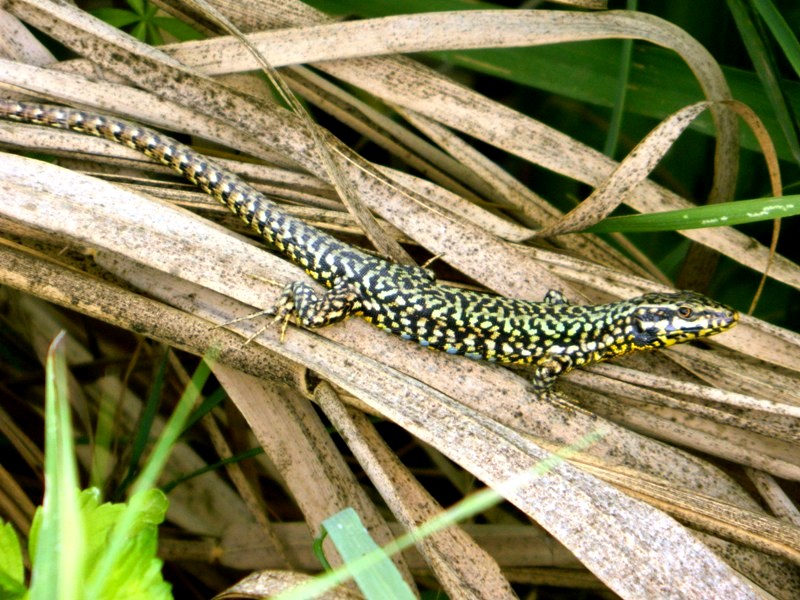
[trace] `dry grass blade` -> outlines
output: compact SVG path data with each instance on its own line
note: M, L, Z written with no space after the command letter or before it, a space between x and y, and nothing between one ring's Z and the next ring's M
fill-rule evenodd
M263 571L258 573L254 573L243 579L235 585L214 597L219 599L232 598L238 599L245 598L257 599L274 596L291 590L298 586L311 580L308 575L283 571ZM364 596L353 590L336 589L318 597L322 600L356 600Z
M34 505L14 478L5 468L0 467L0 484L2 484L0 495L0 507L8 522L21 531L27 533L30 529L36 507Z
M590 466L585 466L588 471L595 473L606 481L613 481L620 487L629 491L633 495L671 512L682 522L690 523L702 531L715 534L726 539L744 542L746 546L767 552L771 555L783 558L796 564L800 561L800 527L753 511L747 511L735 506L726 504L700 494L676 494L674 490L657 482L644 486L640 480L633 481L623 473L598 472ZM717 519L720 514L726 514L728 518L724 524ZM631 481L633 487L627 488L626 481Z
M593 371L605 373L619 380L647 387L693 396L700 400L704 400L726 404L732 407L761 411L793 418L800 418L800 406L752 397L742 394L687 382L652 375L628 369L601 364L593 367Z
M414 264L397 240L387 236L381 229L372 213L365 207L352 183L348 179L346 173L337 166L332 154L336 150L326 143L322 129L315 124L306 110L277 71L244 35L224 16L203 0L194 0L209 17L213 17L226 31L234 36L241 46L245 47L276 89L282 99L301 120L306 131L313 141L312 147L315 151L339 197L352 215L356 218L368 239L378 252L402 264Z
M270 345L327 377L422 439L434 444L487 483L500 486L514 474L524 471L546 455L510 430L466 409L443 395L405 378L400 386L388 372L383 374L365 358L361 360L332 346L320 344L315 335L297 330L281 345L276 333L269 333ZM698 563L721 575L714 585L736 585L711 556L687 552L686 544L693 544L684 534L644 507L633 505L611 490L585 480L579 472L563 471L566 466L557 467L559 475L549 484L554 474L505 492L506 496L521 508L558 533L561 539L615 589L627 589L629 593L641 593L664 576L672 577L681 569L672 563L670 574L655 575L651 570L644 579L634 575L633 565L618 579L619 572L602 574L607 565L619 561L621 556L612 540L621 535L635 541L626 560L636 562L651 547L639 525L647 518L651 523L660 522L658 529L662 551L674 542L676 555L691 557L684 576L701 581L691 574ZM187 237L214 245L216 232L195 219L188 219L175 209L173 218L154 220L143 226L150 209L134 196L108 203L106 193L86 186L82 178L70 175L71 202L79 201L85 206L79 213L90 219L99 212L88 207L98 201L104 206L103 219L117 218L131 221L124 226L122 220L114 229L117 235L106 235L80 219L65 220L59 213L58 197L51 197L52 218L75 237L92 246L125 251L129 257L141 249L140 262L147 263L146 255L163 257L158 267L172 271L173 266L162 262L186 253L165 248L163 244L182 244L194 222L208 231ZM560 520L609 502L626 504L623 518L602 519L591 538L575 537ZM212 275L222 279L235 268L236 256L196 250L190 253L209 257L202 265L186 265L175 273L189 280L202 278L207 286L216 288ZM175 289L174 301L188 296L174 283L161 281L153 292L160 295ZM242 277L230 280L226 292L253 297L251 286L241 286ZM12 160L8 161L10 170L17 173L19 182L30 182L32 177ZM38 171L40 197L47 182L52 180L47 167ZM15 218L24 221L24 209L31 204L21 197ZM132 240L144 231L148 242L134 247ZM192 304L197 312L202 303L200 295L194 292ZM567 496L555 492L568 482ZM17 178L6 172L2 181L12 182ZM596 540L610 535L609 539L598 548ZM127 231L134 236L129 241L119 235ZM742 589L732 588L732 594L743 594ZM127 271L126 278L135 279L133 272ZM27 219L42 222L39 215ZM217 313L223 306L215 301ZM58 228L57 223L48 223L48 227ZM595 540L588 546L583 546L588 539ZM259 341L267 342L266 333Z
M110 190L86 188L75 181L70 186L74 198L81 201L83 208L76 212L72 205L64 205L63 214L55 197L48 204L48 228L66 230L61 234L78 237L92 231L93 240L83 242L91 246L135 258L141 264L150 263L154 268L163 269L188 280L202 281L204 287L235 295L240 300L252 306L268 306L278 291L254 288L250 283L253 271L268 273L288 281L297 276L294 271L254 248L207 229L197 219L189 219L176 210L160 205L159 211L153 211L152 205L133 196L114 192L114 200L109 200ZM465 368L476 371L472 387L462 391L462 400L495 414L498 419L507 412L509 424L515 423L517 427L534 427L535 435L560 438L565 442L591 423L580 424L580 414L574 417L569 428L561 432L551 427L544 429L534 424L538 421L551 422L558 412L546 417L547 405L526 405L528 395L521 382L493 369L470 362L454 365L451 359L419 349L411 348L399 341L386 340L392 347L376 348L364 331L369 331L363 324L353 323L344 328L325 330L325 334L375 357L380 356L419 378L426 379L441 390L451 391L451 381L465 377ZM139 286L160 294L176 289L172 302L179 302L190 294L178 290L175 284L156 280L151 282L137 281ZM109 224L115 212L134 221L121 221L113 228L97 226L96 220ZM15 213L16 218L26 218L32 223L42 224L42 216L34 210L24 217L22 212ZM9 161L8 166L24 180L30 181L33 175ZM210 259L187 262L182 258L187 254ZM520 406L508 405L508 396L518 397ZM36 166L36 177L49 179L41 167ZM101 208L90 206L89 198L98 197ZM275 338L273 348L279 352L287 350ZM165 221L163 209L173 211L170 219ZM129 279L138 275L129 270L123 273ZM493 406L486 401L497 397L497 405ZM197 300L185 307L197 309ZM32 207L23 200L19 208ZM195 240L192 247L186 247L187 240ZM485 383L480 387L475 384L482 379ZM75 215L86 215L86 222ZM18 191L14 196L24 198Z
M288 390L277 390L274 385L225 367L217 367L216 372L226 390L250 425L255 435L292 495L296 498L312 534L319 535L322 522L331 515L349 507L355 508L371 535L383 546L391 541L392 534L376 507L358 484L312 407L299 395ZM413 587L413 580L402 558L397 556L394 561L408 583ZM332 564L340 564L334 555ZM280 437L274 434L280 430Z
M648 178L655 167L693 120L703 112L709 105L704 102L687 107L665 120L635 147L620 164L611 176L577 207L556 222L540 230L537 235L543 237L550 237L584 229L602 220L613 212L637 186Z
M441 513L442 507L423 489L392 452L362 413L345 407L328 384L322 383L315 391L315 399L343 437L398 520L410 531ZM467 598L512 598L516 597L496 563L459 527L451 527L418 541L417 548L450 597Z
M347 61L328 61L315 65L320 69L365 90L391 104L414 110L433 119L554 171L596 186L606 179L615 166L613 162L594 151L513 111L462 88L419 66L396 58L370 58ZM604 36L640 37L678 51L695 72L709 99L719 101L729 100L730 96L718 67L706 51L683 32L642 14L612 13L597 15L569 15L555 33L548 19L559 19L538 13L529 17L531 22L541 18L541 31L529 23L520 24L519 11L513 11L506 24L496 10L484 16L469 16L481 11L470 11L468 15L453 17L458 22L462 19L498 19L485 29L468 27L469 35L484 36L483 43L490 46L493 41L485 39L485 32L510 29L522 36L508 45L532 45L564 40L591 39ZM753 241L731 229L684 231L686 237L722 252L733 259L760 271L769 259L767 250L752 251ZM642 213L689 207L689 203L647 181L626 203ZM731 197L730 183L736 172L735 166L724 162L732 159L736 127L734 117L723 109L718 171L723 183L716 188L719 197ZM262 44L256 43L274 65L291 64L300 58L295 55L284 63L279 52L293 53L308 46L297 42L287 43L280 37L295 33L263 32ZM800 277L795 266L778 256L771 276L800 288ZM332 59L342 44L331 45L329 41L317 56L304 55L303 59L312 60ZM387 41L407 37L385 33L375 43L383 48ZM436 46L441 47L455 37L466 47L470 44L462 38L451 36ZM340 24L313 30L315 34L349 24ZM230 70L253 69L245 63L231 66ZM359 56L368 51L359 39L358 48ZM181 58L192 65L192 55L188 53ZM234 7L220 6L223 11L232 11ZM309 43L310 31L302 38Z
M752 469L748 469L748 475L759 490L759 492L776 516L797 526L800 526L800 512L789 497L781 488L778 482L771 476L763 472Z

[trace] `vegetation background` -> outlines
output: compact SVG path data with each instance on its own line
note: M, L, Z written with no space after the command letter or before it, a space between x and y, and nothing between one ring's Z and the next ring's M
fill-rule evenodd
M446 537L435 537L396 565L406 581L426 595L559 598L629 596L649 590L670 558L683 555L690 570L683 585L739 585L732 573L702 571L722 553L746 576L780 597L800 592L798 515L798 319L796 219L785 219L775 249L783 257L779 275L767 279L754 313L731 346L703 347L624 363L638 371L709 388L658 389L655 379L611 386L595 373L577 373L564 390L592 414L536 404L517 375L424 353L354 323L321 337L291 330L283 343L272 330L263 345L242 346L240 334L207 328L267 305L280 286L262 293L252 276L297 277L259 249L221 231L133 197L166 199L246 235L246 229L178 179L119 148L93 140L0 123L0 147L101 177L92 189L44 166L0 174L12 198L54 198L57 190L115 202L38 212L27 222L4 212L0 226L3 239L0 340L0 476L0 516L25 537L43 493L43 391L46 347L61 328L69 331L67 358L81 480L115 502L125 499L157 433L184 391L199 357L213 344L221 359L160 482L171 503L158 548L176 597L211 597L253 571L263 574L253 590L296 585L321 567L311 548L322 520L351 505L381 543L460 500L487 484L499 487L507 476L496 457L520 452L509 465L524 468L603 429L603 439L573 464L553 468L552 481L533 480ZM544 241L527 239L540 224L527 203L505 203L502 191L517 190L504 173L563 213L591 195L594 185L488 143L497 113L486 112L485 137L441 131L396 96L382 97L321 68L280 70L314 119L369 161L433 181L469 200L429 211L464 213L473 223L453 235L454 253L432 263L439 277L512 294L541 276L530 262L593 298L635 288L634 274L703 291L745 312L757 294L762 273L741 263L757 262L773 241L775 223L765 220L736 228L761 244L707 254L675 231L603 236L593 258L582 233ZM267 108L224 113L241 99L222 85L270 102L283 103L263 76L239 66L208 84L55 3L13 1L5 9L31 26L36 38L3 29L5 39L51 51L60 68L6 47L0 69L0 89L88 106L159 126L243 172L299 215L356 243L369 245L358 224L343 209L304 142L298 120ZM674 51L641 41L603 39L541 46L413 52L410 57L472 91L561 132L575 142L573 162L585 160L579 145L621 160L666 117L705 97L695 75ZM800 8L792 1L728 0L649 2L608 4L657 17L694 37L720 65L733 97L755 110L775 144L786 196L796 192L800 161L797 113L800 108ZM179 2L94 2L77 6L148 44L175 44L220 33L206 8ZM707 111L674 144L649 179L695 204L704 204L714 184L715 128ZM314 0L307 4L347 22L387 15L502 8L585 11L551 4L437 0ZM317 18L297 3L212 2L244 31L288 27ZM425 242L442 224L408 208L381 210L370 206L419 263L439 255L446 241ZM764 153L756 136L743 126L735 200L774 196ZM678 524L661 520L662 510L702 533L703 548L688 552ZM82 238L55 227L78 218L76 210L87 216L77 228L104 239ZM634 550L608 541L623 530L641 538ZM182 279L238 300L210 297L173 277ZM424 79L405 81L398 74L392 84L422 90ZM132 221L107 211L142 206ZM500 24L486 32L486 47L506 33ZM478 235L501 241L467 252ZM432 26L430 47L450 39ZM151 233L171 222L182 236ZM126 264L124 258L165 272L153 273ZM186 56L202 57L202 47L185 45ZM286 129L263 127L274 113ZM18 70L11 62L43 67L35 72ZM594 268L573 258L604 263L609 271ZM607 492L615 509L597 508ZM484 155L480 160L462 147L464 141ZM241 336L256 330L259 323L244 323ZM125 190L112 193L101 178ZM785 31L769 18L783 16ZM41 187L22 188L24 177Z

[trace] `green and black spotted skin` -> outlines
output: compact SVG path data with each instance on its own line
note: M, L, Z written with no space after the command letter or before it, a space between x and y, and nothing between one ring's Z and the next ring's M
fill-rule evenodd
M524 301L438 284L429 270L392 263L356 249L280 210L277 205L236 176L182 144L154 130L117 119L63 107L25 103L0 99L0 119L67 129L112 140L135 149L182 174L188 180L223 203L259 233L266 244L306 270L310 276L331 289L320 295L304 281L288 285L275 310L278 315L291 316L304 327L320 327L357 314L380 328L430 348L475 359L533 367L533 386L544 391L552 386L558 376L570 369L638 351L655 349L723 332L736 324L739 313L696 292L656 293L602 305L570 305L559 292L550 291L543 302Z

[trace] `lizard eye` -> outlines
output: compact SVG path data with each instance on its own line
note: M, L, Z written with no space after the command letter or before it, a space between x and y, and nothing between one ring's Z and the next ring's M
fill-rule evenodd
M690 318L692 316L693 312L692 308L688 306L681 306L677 309L677 313L681 318L686 319Z

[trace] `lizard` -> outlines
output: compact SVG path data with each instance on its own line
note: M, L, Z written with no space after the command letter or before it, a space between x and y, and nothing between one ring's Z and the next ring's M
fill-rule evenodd
M738 311L696 292L649 293L615 302L591 305L571 304L560 291L550 290L541 303L510 298L438 283L430 270L418 266L397 264L345 243L291 215L244 180L181 143L153 129L112 117L66 107L0 99L0 119L66 129L111 140L136 150L175 171L226 206L259 234L265 244L299 266L328 289L320 294L306 281L295 281L286 287L272 312L308 328L323 327L356 315L384 330L429 348L478 360L531 368L533 388L543 393L552 389L558 377L569 370L639 351L658 349L724 332L738 323Z

